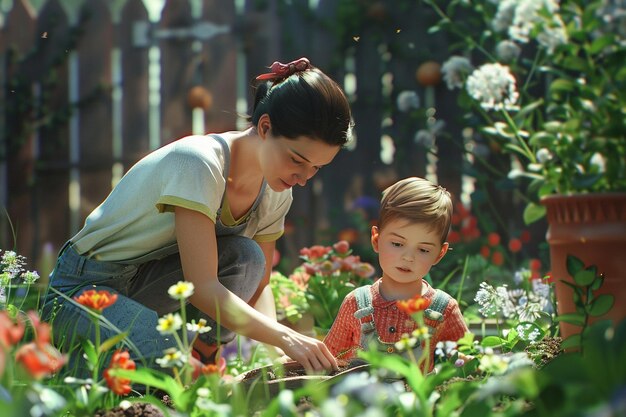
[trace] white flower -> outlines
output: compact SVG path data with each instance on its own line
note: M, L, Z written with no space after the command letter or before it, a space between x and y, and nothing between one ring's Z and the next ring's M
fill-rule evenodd
M492 22L493 29L497 32L503 32L507 30L512 24L517 4L517 0L502 0L498 5L497 11Z
M513 39L521 43L527 43L531 33L537 25L541 25L544 19L539 13L544 8L552 17L557 15L559 8L558 2L551 0L519 0L515 9L513 20L509 30L509 36Z
M407 112L413 109L417 109L420 105L420 101L419 97L415 91L405 90L398 94L396 102L398 109L402 112Z
M497 63L483 65L474 71L468 78L466 87L470 96L479 102L482 107L488 110L499 110L504 109L511 110L515 108L515 104L519 95L516 88L516 82L508 67Z
M603 155L597 152L591 156L590 161L591 166L596 167L598 173L602 173L606 172L606 160Z
M481 282L480 287L476 294L474 300L480 305L479 312L487 317L495 315L500 312L506 317L511 317L515 312L515 306L511 299L506 285L495 288L485 282Z
M443 64L442 69L443 78L446 82L448 89L452 90L455 88L462 88L465 80L473 68L468 58L460 56L452 56Z
M555 26L545 27L543 29L537 36L537 42L546 49L548 53L552 54L558 46L566 44L568 41L567 33L565 29L564 25L561 19L556 17L552 20L555 22Z
M184 281L179 281L178 283L173 285L168 289L168 293L172 298L181 300L189 298L194 292L194 287L193 283Z
M174 333L179 330L182 326L183 322L181 316L177 313L175 314L169 313L158 320L157 330L162 334L170 334Z
M175 348L170 348L164 351L165 355L161 358L157 358L155 362L164 368L179 367L183 366L187 359L182 353L181 351Z
M22 256L13 251L5 251L0 261L0 271L8 274L10 279L17 277L23 270L25 263L25 257Z
M495 49L497 57L504 63L509 63L517 59L521 53L521 49L515 42L508 40L503 40L497 44Z
M40 278L39 274L35 271L27 271L23 273L22 273L21 277L26 284L33 284Z
M536 154L536 158L538 162L543 164L548 162L552 160L553 156L552 152L546 148L542 148L538 150Z
M200 318L197 324L194 319L190 322L192 323L187 323L186 326L189 331L196 332L200 334L208 332L212 329L210 326L207 326L207 322L204 318Z

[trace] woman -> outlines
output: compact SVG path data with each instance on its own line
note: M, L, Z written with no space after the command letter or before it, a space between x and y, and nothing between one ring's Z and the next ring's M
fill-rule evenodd
M204 136L187 136L149 154L130 169L100 206L89 215L83 228L63 248L51 277L46 309L56 320L69 326L62 334L94 335L87 312L58 293L74 298L88 289L107 290L118 294L117 302L103 310L103 316L118 329L128 333L128 338L136 347L135 354L148 360L149 365L175 342L156 331L159 316L179 309L180 303L168 295L167 288L181 280L192 282L195 290L189 301L212 328L211 332L199 335L194 347L207 361L220 345L233 339L236 333L276 347L309 370L336 369L336 360L321 341L300 334L276 322L273 296L268 286L275 242L283 234L284 220L292 201L291 186L302 186L324 166L330 163L349 138L352 126L349 104L341 88L304 57L288 64L274 63L269 74L260 75L249 129ZM114 335L117 330L102 328L101 340Z

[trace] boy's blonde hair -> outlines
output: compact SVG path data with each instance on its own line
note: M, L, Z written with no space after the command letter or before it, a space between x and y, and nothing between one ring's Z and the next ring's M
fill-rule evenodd
M449 192L443 187L436 185L425 179L417 177L409 177L399 181L384 190L379 215L378 226L381 231L388 222L401 218L412 223L425 224L438 233L442 244L446 241L450 228L453 209L452 200Z

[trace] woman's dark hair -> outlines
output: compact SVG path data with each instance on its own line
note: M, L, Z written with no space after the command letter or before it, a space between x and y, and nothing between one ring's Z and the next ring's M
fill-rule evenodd
M257 86L252 114L249 118L250 122L256 125L263 114L268 114L271 122L273 135L294 139L300 136L305 136L321 140L330 145L344 146L350 140L352 127L351 112L348 100L344 93L337 83L317 68L311 67L306 70L297 72L283 79L263 82Z

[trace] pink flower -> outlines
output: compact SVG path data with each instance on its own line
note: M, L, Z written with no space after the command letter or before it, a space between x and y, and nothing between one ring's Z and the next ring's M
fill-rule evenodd
M350 244L345 240L341 240L333 245L333 248L337 254L341 255L346 254L349 252L350 248Z

